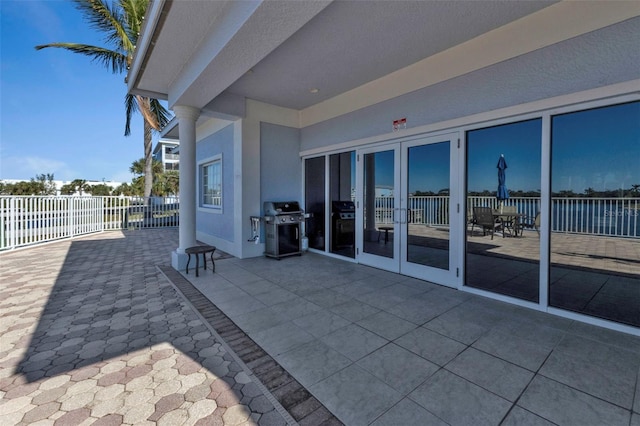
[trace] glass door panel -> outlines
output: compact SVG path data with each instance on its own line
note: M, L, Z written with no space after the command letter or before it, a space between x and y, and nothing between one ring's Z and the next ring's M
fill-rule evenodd
M460 234L456 220L460 216L457 212L458 196L456 171L457 149L452 142L458 138L458 133L425 138L402 143L402 193L400 210L401 233L403 237L400 270L404 274L449 286L457 287L459 279L457 274L461 256L456 253L456 238Z
M393 271L399 271L399 260L397 256L399 249L399 207L400 201L395 197L399 192L399 145L384 148L376 148L360 151L361 191L362 200L357 211L359 219L356 223L358 227L361 252L358 260L363 263Z
M355 258L355 196L356 158L355 151L350 151L329 155L329 205L331 209L330 222L331 240L330 251L335 254Z
M550 277L548 285L549 306L640 328L640 102L609 106L552 116L552 147L550 241Z
M450 191L450 141L409 147L407 161L407 206L406 210L407 234L406 248L407 252L407 262L446 270L450 270L449 261L450 224L449 215Z
M311 215L306 221L306 235L307 233L310 248L325 251L325 211L326 207L325 202L325 156L313 158L305 160L305 212Z
M466 273L465 285L475 288L535 303L539 303L540 271L540 237L533 224L539 219L541 200L541 157L542 119L535 119L484 128L467 132L467 186Z

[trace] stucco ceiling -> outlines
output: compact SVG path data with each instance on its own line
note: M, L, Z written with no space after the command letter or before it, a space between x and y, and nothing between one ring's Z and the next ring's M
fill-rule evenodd
M289 2L276 0L265 2L206 1L178 1L162 2L162 14L155 28L144 28L152 42L138 61L144 63L130 87L138 92L202 108L220 94L233 94L289 108L303 109L400 69L551 5L556 1L335 1L330 3L325 1Z
M302 109L373 80L451 47L545 7L553 2L530 1L336 1L320 13L305 26L228 88L229 92L284 107ZM318 93L312 94L310 89L318 89Z

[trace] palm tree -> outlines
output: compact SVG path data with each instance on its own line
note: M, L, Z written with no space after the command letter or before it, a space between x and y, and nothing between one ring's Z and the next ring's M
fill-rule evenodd
M165 188L168 193L172 195L179 195L179 172L175 170L170 170L165 172Z
M81 195L83 195L83 192L87 191L89 189L89 185L88 185L86 180L82 179L74 179L71 183L75 188L77 192Z
M174 170L165 171L163 165L160 161L153 160L153 194L157 196L165 197L169 195L177 195L179 186L179 173ZM130 172L137 176L132 179L132 185L135 189L142 186L140 181L144 172L144 160L142 158L133 162L130 168Z
M146 162L144 158L133 161L129 169L130 172L135 175L144 175L146 168ZM152 159L152 172L154 175L159 174L165 172L163 167L162 162Z
M101 63L114 73L123 73L130 68L141 27L149 0L118 0L110 5L103 0L75 0L76 7L82 14L91 27L104 34L106 44L111 48L75 43L54 43L35 46L37 50L51 47L64 49L87 56ZM140 111L144 119L144 148L145 170L144 197L150 197L153 183L152 156L152 130L159 131L168 121L170 115L157 99L134 95L127 93L125 100L126 111L125 136L129 136L132 113Z

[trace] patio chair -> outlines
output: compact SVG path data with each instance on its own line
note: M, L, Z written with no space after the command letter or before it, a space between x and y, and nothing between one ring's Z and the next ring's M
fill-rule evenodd
M528 217L523 220L520 224L521 229L535 229L538 234L539 237L540 233L540 213L538 212L535 216L534 218Z
M489 207L474 207L473 210L474 216L476 220L476 224L483 228L483 235L486 235L486 231L490 231L491 239L493 239L494 231L502 225L496 222L491 208Z
M471 224L471 235L473 235L473 231L476 224L477 226L477 220L473 211L474 208L472 206L468 206L467 213L467 224Z

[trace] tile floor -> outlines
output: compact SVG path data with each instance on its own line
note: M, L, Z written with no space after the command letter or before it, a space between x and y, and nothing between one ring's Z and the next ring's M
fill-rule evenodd
M506 425L539 424L640 426L640 337L620 333L473 295L419 280L307 252L304 256L281 259L229 259L217 262L216 273L201 273L200 277L182 274L301 383L341 421L349 425L449 424L454 425Z

